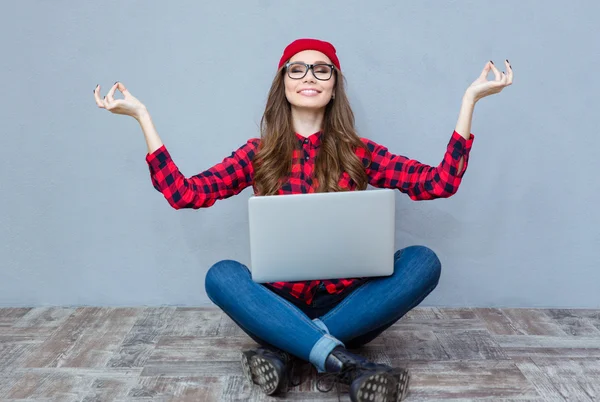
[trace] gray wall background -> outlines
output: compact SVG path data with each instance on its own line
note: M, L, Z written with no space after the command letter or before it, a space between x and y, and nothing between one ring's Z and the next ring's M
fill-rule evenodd
M457 194L449 199L415 202L399 192L397 203L397 247L423 243L436 251L444 264L440 285L422 305L549 307L600 307L599 231L598 128L599 4L593 1L564 2L556 1L368 1L288 2L251 0L224 3L184 1L168 3L139 1L67 2L3 2L0 6L2 154L0 161L0 306L89 305L211 305L204 291L204 275L213 262L230 258L249 263L247 203L251 188L208 209L175 211L152 186L145 160L146 148L140 127L133 118L112 114L95 106L92 91L100 83L103 94L119 79L148 107L158 131L183 173L190 176L210 167L258 132L258 125L275 68L285 45L299 37L316 37L330 41L337 47L361 135L387 145L390 150L437 166L456 123L462 95L490 58L500 67L507 57L515 69L514 85L477 103L472 128L475 138L468 171Z

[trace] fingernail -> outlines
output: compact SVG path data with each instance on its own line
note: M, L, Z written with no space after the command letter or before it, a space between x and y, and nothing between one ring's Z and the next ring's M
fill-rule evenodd
M508 59L506 59L507 63L510 63Z
M493 64L494 64L492 60L489 61Z
M119 82L117 81L114 83L117 84Z

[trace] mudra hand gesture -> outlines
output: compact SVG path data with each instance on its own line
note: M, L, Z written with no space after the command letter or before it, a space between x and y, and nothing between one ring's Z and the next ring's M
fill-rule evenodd
M490 60L485 66L481 74L466 90L465 96L475 102L484 97L501 92L506 87L512 84L513 80L513 71L508 60L505 60L506 69L507 73L503 71L501 73ZM487 76L489 73L491 69L495 76L495 80L488 81Z
M135 97L129 92L123 83L117 81L110 89L104 98L100 98L100 86L98 85L94 90L94 95L96 103L99 108L103 108L114 114L128 115L138 119L146 109L144 105ZM114 96L117 89L124 94L124 99L115 99Z

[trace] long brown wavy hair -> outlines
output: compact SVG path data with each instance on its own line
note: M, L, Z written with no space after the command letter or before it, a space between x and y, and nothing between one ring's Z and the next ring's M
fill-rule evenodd
M321 147L316 157L315 174L318 184L316 192L346 191L338 183L342 173L346 171L359 190L367 189L368 179L364 165L354 151L358 147L364 148L369 157L369 151L356 132L354 116L344 88L345 79L340 70L335 69L335 97L326 105L324 117ZM279 69L270 89L265 110L260 122L261 144L253 160L254 170L254 182L257 195L275 195L282 184L291 173L293 153L294 149L300 149L300 145L296 137L292 122L291 105L285 96L285 66Z

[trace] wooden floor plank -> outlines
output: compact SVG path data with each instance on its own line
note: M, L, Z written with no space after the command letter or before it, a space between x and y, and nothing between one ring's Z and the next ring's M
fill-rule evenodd
M29 355L39 347L42 342L30 341L25 342L15 341L5 342L0 343L0 377L3 372L9 372L14 370L23 366L25 361L28 359Z
M217 376L236 375L243 375L239 361L212 361L208 362L190 361L164 362L158 362L148 361L143 370L140 376L147 377L158 376L169 377L194 376L209 376L213 375Z
M136 383L140 371L102 371L77 368L62 369L58 368L44 368L42 369L21 369L11 375L11 387L5 395L5 399L21 399L42 400L73 401L91 400L95 395L97 400L107 400L106 397L117 397L125 396L127 391Z
M240 401L247 401L266 402L273 401L275 397L270 397L264 394L259 388L248 383L244 377L239 375L229 375L222 378L222 386L219 395L215 395L215 400L227 402ZM285 400L290 400L291 392L287 392Z
M89 384L87 392L83 389L81 402L88 402L111 401L125 397L127 393L135 383L135 379L127 378L117 378L103 379L96 378Z
M546 314L556 322L566 334L573 336L600 336L600 317L596 317L596 314L587 314L590 316L586 316L585 312L569 309L551 309L546 311Z
M528 360L517 362L516 365L533 386L535 386L537 391L545 400L552 401L572 400L575 401L593 401L583 390L573 386L568 379L561 379L558 381L545 370L539 367L532 360Z
M395 331L391 329L385 332L384 339L384 347L381 348L382 354L386 354L391 357L404 361L405 360L429 361L450 360L450 356L443 346L441 342L432 331ZM371 358L376 357L371 354Z
M473 308L448 308L426 307L421 307L409 311L401 320L437 320L460 319L473 319L477 318Z
M56 398L53 400L75 401L81 399L83 390L88 389L91 382L90 378L74 375L66 375L60 372L41 373L27 372L17 378L13 386L6 395L6 399L31 399Z
M156 347L148 360L149 363L155 364L159 362L163 362L198 361L198 362L219 360L230 361L239 361L241 350L252 349L258 346L251 338L231 337L226 338L220 337L186 337L164 336Z
M159 375L157 376L150 376L140 377L136 385L130 389L127 395L130 400L145 399L150 398L154 400L157 398L165 398L168 400L185 400L204 401L217 400L216 395L220 390L220 386L221 378L212 376L201 376L187 375L170 378Z
M178 307L173 314L168 325L162 333L165 336L217 336L221 319L221 312L218 308L206 307L191 308L183 307Z
M458 398L471 399L487 398L492 399L515 398L537 399L539 395L534 387L526 378L515 364L509 361L478 360L480 361L416 362L409 362L408 367L411 373L410 401L452 399Z
M510 319L504 315L501 309L493 308L479 308L475 310L476 316L482 321L489 332L495 335L517 335L521 334Z
M119 346L125 336L130 330L138 315L143 310L132 308L98 308L86 307L79 309L68 318L63 325L48 338L36 351L31 354L25 363L25 367L99 367L104 366Z
M118 370L78 368L22 368L0 374L0 400L17 400L21 399L34 400L73 400L80 401L90 395L98 394L100 397L104 392L113 393L109 390L102 390L104 382L111 384L128 383L130 387L122 387L121 390L125 392L133 385L141 373L141 369ZM52 385L55 380L57 385Z
M107 367L142 367L150 357L164 332L169 324L172 317L175 312L175 308L169 307L164 307L160 308L147 308L142 311L132 328L126 336L119 348L106 364Z
M69 316L73 313L74 309L72 308L43 307L32 309L21 309L28 312L17 318L13 315L14 320L11 325L0 326L0 343L11 342L25 342L30 341L34 343L38 343L45 340L64 323Z
M486 331L450 331L436 332L435 335L439 340L445 352L449 355L451 360L504 360L508 358L500 346L490 334Z
M11 308L5 307L7 308L0 308L0 327L5 326L11 326L17 321L24 316L33 309L31 307L17 308Z
M64 307L41 307L39 308L32 309L13 324L13 327L18 328L57 328L63 324L69 316L75 312L76 308Z
M551 380L555 387L564 398L571 400L575 400L579 396L584 400L586 396L595 401L600 400L600 359L580 359L532 358L533 363Z
M483 322L478 318L468 318L464 319L454 318L426 319L413 318L409 320L400 320L387 330L402 331L419 331L428 330L433 332L459 330L459 331L468 330L487 330Z
M572 337L536 336L521 335L517 336L496 336L494 337L506 355L512 358L547 357L580 358L596 359L600 358L600 337Z
M520 334L529 335L560 336L567 335L556 322L555 322L542 310L526 309L521 308L517 309L503 309L502 312L518 330Z

